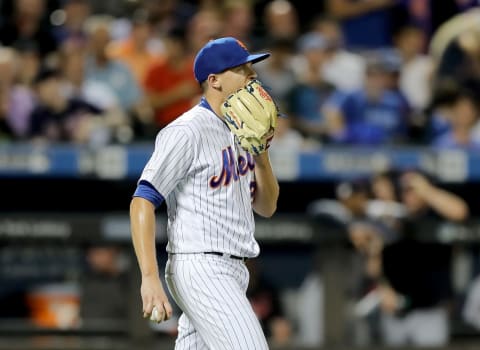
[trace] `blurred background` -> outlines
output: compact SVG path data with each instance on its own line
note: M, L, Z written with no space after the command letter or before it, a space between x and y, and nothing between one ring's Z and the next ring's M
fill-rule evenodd
M179 309L170 321L156 326L141 318L138 270L130 240L128 206L141 170L152 152L155 133L200 100L200 90L192 75L193 55L210 39L228 35L242 40L253 51L271 51L271 58L256 65L257 73L288 118L280 119L270 154L281 188L277 215L268 221L258 218L256 235L263 249L259 258L248 262L251 278L248 295L273 349L411 348L476 349L480 347L480 151L480 10L477 0L325 0L321 1L251 0L102 0L1 0L0 13L0 349L173 349ZM158 210L158 258L162 267L165 262L165 206Z

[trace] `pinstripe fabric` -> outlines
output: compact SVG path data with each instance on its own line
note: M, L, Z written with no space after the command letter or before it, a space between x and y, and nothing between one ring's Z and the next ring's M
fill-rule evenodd
M259 253L259 247L254 237L254 221L251 192L254 187L254 159L238 146L227 126L209 109L198 105L160 131L156 138L155 149L140 178L152 184L166 200L168 219L167 232L168 238L167 251L171 253L166 270L166 280L171 293L183 313L179 321L179 332L175 350L205 349L216 350L268 349L264 334L245 294L248 284L248 271L242 261L202 253L214 251L246 257L256 257Z
M248 271L244 263L238 260L213 255L197 254L170 254L166 269L166 279L168 287L173 297L184 313L180 318L179 333L176 343L176 350L190 349L233 350L258 350L269 349L266 340L258 320L246 296L246 291L249 279Z
M142 174L140 179L150 182L167 201L168 225L167 232L169 240L166 251L174 253L187 253L211 251L218 251L239 256L254 257L259 254L259 247L254 237L254 218L252 208L250 189L254 180L254 159L238 146L228 128L213 112L200 106L196 106L160 131L156 139L155 149Z
M183 313L179 319L178 326L178 330L179 336L177 337L175 350L207 350L209 349L197 331L188 317Z

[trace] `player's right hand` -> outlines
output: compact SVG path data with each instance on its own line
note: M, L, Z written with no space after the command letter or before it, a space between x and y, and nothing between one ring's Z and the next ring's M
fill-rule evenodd
M143 314L144 318L149 318L153 321L158 323L170 319L172 315L172 308L158 276L142 276L141 294L143 305ZM152 315L153 308L156 307L156 312Z

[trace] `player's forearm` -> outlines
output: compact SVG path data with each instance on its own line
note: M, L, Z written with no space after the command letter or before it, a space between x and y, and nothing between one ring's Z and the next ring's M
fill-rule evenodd
M152 203L140 197L136 197L131 201L130 210L130 215L132 239L135 251L141 272L142 276L158 276L158 266L156 257L155 234L155 209Z
M255 172L256 186L255 198L253 203L253 207L256 213L265 217L270 217L275 213L277 206L277 202L279 194L279 186L276 178L273 172L267 152L255 157Z

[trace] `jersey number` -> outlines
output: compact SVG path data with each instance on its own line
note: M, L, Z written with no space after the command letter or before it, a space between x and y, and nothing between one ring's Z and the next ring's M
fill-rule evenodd
M252 202L254 200L257 186L256 183L256 181L251 181L250 184L250 190Z

